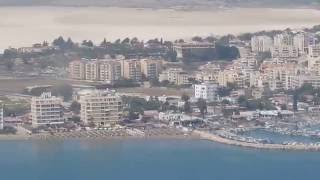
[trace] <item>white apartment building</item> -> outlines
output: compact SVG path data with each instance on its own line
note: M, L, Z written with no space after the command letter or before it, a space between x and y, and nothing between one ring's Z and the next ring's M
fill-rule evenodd
M4 127L4 112L3 105L0 104L0 129L1 131Z
M85 80L85 62L81 60L76 60L69 63L69 77L73 79L81 80Z
M132 59L128 60L122 60L121 62L122 72L122 76L127 79L130 79L136 81L141 81L142 79L141 67L141 63L140 60Z
M206 100L210 102L214 101L216 98L217 85L216 84L206 83L201 83L203 84L198 84L194 85L194 97L197 99L201 99L199 98Z
M121 68L121 63L118 61L113 61L109 60L107 61L100 61L99 68L99 80L103 82L110 83L121 79L121 73L122 75Z
M86 62L85 67L85 79L91 81L95 81L99 80L99 65L98 61L94 60L93 60Z
M50 92L46 93L44 93L39 97L33 97L31 101L31 108L32 126L34 127L38 127L43 125L47 125L60 124L64 123L63 113L62 104L63 101L62 98L52 96Z
M282 34L278 34L274 36L274 45L275 47L286 46L293 46L294 44L294 40L293 35L292 35L288 33L284 33Z
M311 46L315 45L316 41L316 39L313 34L302 32L297 34L294 37L294 45L298 50L300 55L306 54L308 51L308 47Z
M148 79L156 79L160 76L159 75L161 68L161 64L160 60L144 59L142 59L141 62L141 70L143 75Z
M320 76L314 75L299 75L301 76L296 76L293 81L294 87L296 88L300 87L304 84L310 84L315 88L320 88Z
M96 126L101 127L110 125L118 123L121 119L122 113L122 101L120 96L114 92L113 91L109 91L93 90L83 94L80 97L79 103L81 104L81 114L80 112L81 119L85 124L89 125L92 123Z
M275 58L291 60L296 60L299 56L299 52L297 48L295 46L291 45L283 45L281 46L277 46L273 47L272 52L272 57Z
M276 65L270 66L267 70L266 68L265 74L267 77L267 81L271 90L286 89L286 90L295 88L295 84L293 83L294 79L298 73L299 70L298 69L295 64L284 64L282 65Z
M160 74L159 77L159 82L164 81L166 80L177 85L189 84L189 81L190 75L182 70L181 68L170 68Z
M251 39L251 47L253 52L257 53L262 52L266 52L270 51L272 46L273 46L273 42L272 38L271 38L267 36L253 36Z
M318 45L310 45L308 48L308 56L312 58L315 58L320 57L320 44L316 44Z

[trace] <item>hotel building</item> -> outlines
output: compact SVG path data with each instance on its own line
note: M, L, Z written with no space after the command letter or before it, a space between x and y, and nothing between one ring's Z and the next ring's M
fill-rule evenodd
M85 124L89 125L92 123L96 126L101 127L118 123L120 121L122 114L122 102L121 97L114 92L110 91L108 91L94 90L81 95L80 98L79 102L81 105L81 114L80 112L81 119Z
M32 126L34 127L38 127L44 125L60 124L64 123L63 113L62 106L62 102L63 102L62 98L59 98L51 95L50 91L49 93L44 93L39 97L33 97L31 101L31 108Z

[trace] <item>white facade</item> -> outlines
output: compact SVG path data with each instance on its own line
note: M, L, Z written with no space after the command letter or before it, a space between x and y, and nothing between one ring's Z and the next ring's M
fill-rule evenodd
M122 115L122 104L121 97L114 92L110 91L105 91L96 90L92 91L89 91L85 94L80 95L81 113L81 120L86 124L94 123L97 126L104 126L117 123L119 122Z
M61 124L64 123L63 113L62 106L62 102L63 102L62 98L59 98L51 95L51 93L44 93L39 97L33 97L31 101L31 109L32 125L33 127L37 127L43 125Z
M194 94L195 98L200 99L200 98L209 101L214 101L216 97L217 85L213 84L206 83L202 83L204 84L194 85Z
M313 45L308 47L308 49L309 57L314 58L320 57L320 44L316 45Z
M273 44L272 38L271 38L267 36L256 36L252 37L251 41L251 45L252 51L257 53L258 52L266 52L270 51L271 48Z
M274 37L274 45L275 47L286 46L293 46L294 44L294 39L292 35L288 33L284 33L282 34L278 34L275 36Z
M299 52L297 48L295 46L291 45L284 45L280 46L275 46L272 50L272 56L273 58L290 59L295 59L299 57Z
M0 105L0 129L2 130L4 126L4 110L1 104Z

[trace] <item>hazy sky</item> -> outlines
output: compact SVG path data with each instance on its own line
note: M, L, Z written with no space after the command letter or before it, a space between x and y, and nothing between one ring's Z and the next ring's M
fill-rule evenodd
M172 6L204 6L208 5L212 6L231 5L239 6L243 5L262 6L266 5L275 6L283 6L306 5L312 6L316 5L315 2L319 2L316 4L320 4L320 0L0 0L0 5L70 5L80 6L83 5L102 6L100 5L109 6L121 6L130 7L128 6L135 7L158 7L165 6L167 7Z

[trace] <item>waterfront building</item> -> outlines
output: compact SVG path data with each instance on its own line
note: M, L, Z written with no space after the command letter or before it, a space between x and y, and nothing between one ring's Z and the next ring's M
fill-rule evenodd
M216 96L217 86L216 84L206 83L201 83L203 84L198 84L194 85L194 96L196 99L200 99L200 98L211 102L215 100L216 100Z
M85 79L91 81L95 81L99 80L99 64L97 60L89 60L91 61L87 61L85 65Z
M142 59L141 62L141 70L143 75L148 79L156 79L160 76L159 75L161 68L161 64L160 60L144 59Z
M46 92L48 93L44 93L39 97L33 97L31 101L31 108L32 126L34 127L38 127L43 125L47 125L60 124L64 123L63 113L62 104L63 101L62 98L52 96L50 92Z
M105 90L107 91L98 90L94 90L92 91L87 91L87 93L83 93L80 97L79 103L81 104L81 113L80 111L81 121L82 121L87 125L93 124L100 127L106 126L118 123L120 121L122 114L122 102L121 98L118 94L113 91Z
M180 43L176 43L173 45L173 49L177 54L177 58L184 58L191 54L199 54L207 52L209 50L213 50L215 47L215 43L203 42L182 42Z
M270 51L272 46L273 46L273 42L272 38L271 38L267 36L253 36L251 39L251 47L253 52L257 53L262 52L266 52Z
M106 60L104 61L100 61L99 66L99 80L106 83L113 83L113 82L121 79L121 73L122 75L121 68L121 63L118 61Z
M76 60L69 63L69 77L73 79L81 80L85 80L85 62L81 60Z
M122 60L121 63L122 71L122 75L125 79L129 79L135 81L141 81L142 79L141 67L141 63L140 60L132 59L128 59L130 60Z

